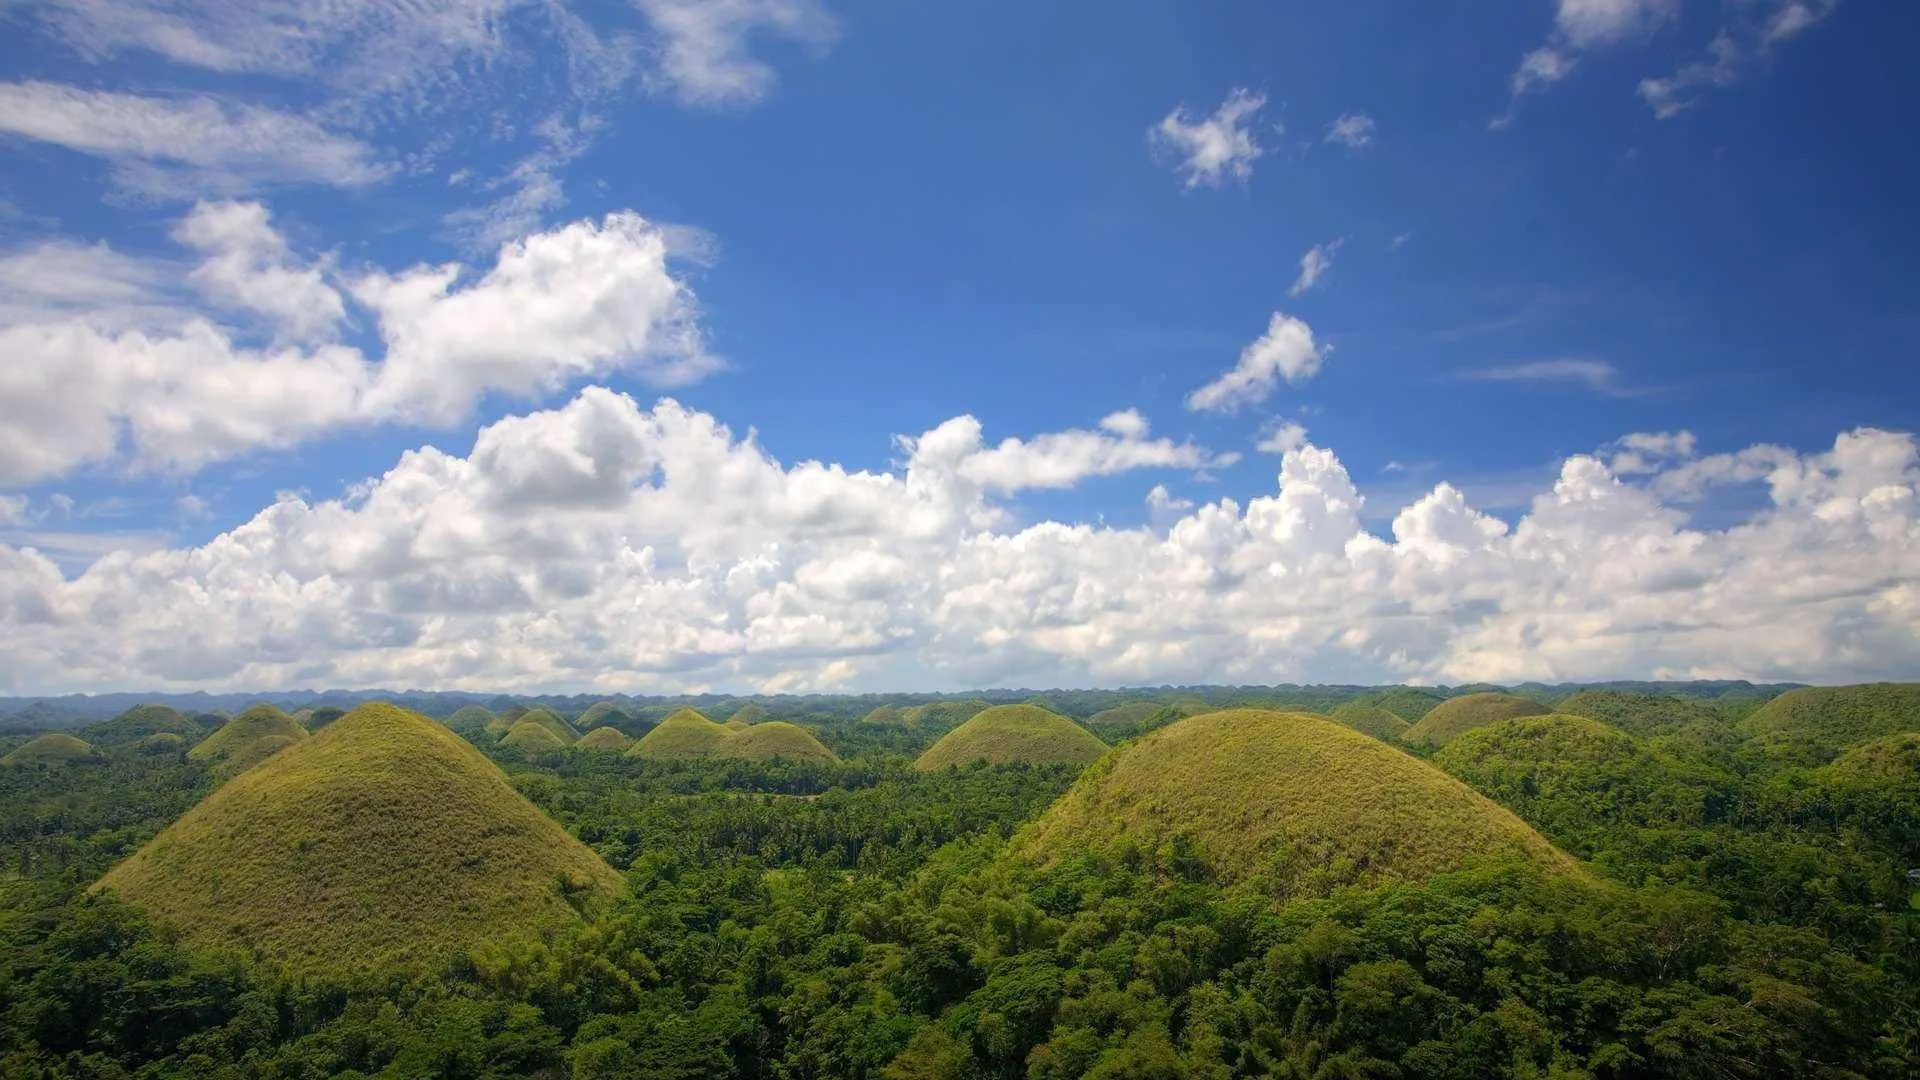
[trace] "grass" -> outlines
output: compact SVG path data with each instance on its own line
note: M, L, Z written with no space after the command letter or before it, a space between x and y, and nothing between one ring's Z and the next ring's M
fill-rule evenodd
M1188 845L1217 881L1248 884L1276 895L1318 894L1342 885L1425 879L1479 855L1513 854L1554 870L1578 874L1578 865L1511 813L1425 762L1359 732L1317 716L1239 708L1196 716L1151 733L1100 761L1015 841L1015 853L1040 865L1083 852L1110 853L1137 846L1152 850L1177 839Z
M670 714L625 752L630 757L698 758L708 756L729 730L722 725L716 724L699 712L689 708L681 708Z
M1832 783L1854 787L1907 786L1920 793L1920 733L1906 732L1887 736L1860 744L1850 749L1822 770L1822 777Z
M197 944L238 948L298 974L325 979L376 973L432 973L457 951L573 923L620 888L619 875L516 792L496 766L444 726L390 704L362 705L321 732L219 788L96 884L151 912Z
M1108 748L1099 738L1066 717L1030 704L996 706L982 711L940 739L915 762L915 768L926 771L983 760L991 764L1028 763L1088 763L1102 756Z
M221 779L229 779L255 766L290 746L296 745L302 740L286 734L266 734L238 744L232 752L219 759L213 764L212 772Z
M471 705L460 708L446 719L445 723L448 728L458 733L468 734L487 730L494 719L492 712L481 706Z
M547 726L533 719L522 719L514 724L500 741L500 746L518 751L523 757L529 760L565 751L569 744Z
M1407 719L1381 706L1354 701L1350 701L1339 706L1331 712L1330 719L1382 741L1396 742L1411 725Z
M265 752L253 745L257 740L270 739L296 742L309 738L309 733L290 716L272 705L260 704L243 711L193 747L188 754L189 758L209 763L218 775L230 777L286 746L287 742L273 742Z
M1788 691L1744 718L1743 729L1760 743L1816 762L1830 760L1846 748L1889 735L1920 730L1920 684L1881 683L1839 687L1810 687Z
M1516 717L1548 714L1550 710L1537 702L1507 694L1486 692L1452 698L1438 704L1403 732L1401 740L1411 745L1442 746L1455 737L1473 728Z
M56 732L39 736L23 744L0 760L0 764L12 766L53 765L90 761L100 756L91 744L70 734Z
M88 727L84 733L95 745L108 746L137 742L151 735L170 732L183 738L196 737L204 730L183 713L169 706L154 704L144 704L132 707L113 719Z
M586 750L623 752L633 744L633 740L622 732L612 726L601 726L593 729L581 737L574 745L576 749Z
M717 758L740 758L757 761L766 761L776 759L828 763L838 762L838 757L808 731L793 724L781 721L770 721L745 727L725 735L712 750L710 756Z
M515 727L525 723L533 723L548 730L565 745L571 745L579 739L580 733L552 710L544 707L537 707L526 712L515 723Z
M617 703L610 701L601 701L590 706L575 719L574 725L578 730L588 731L597 727L612 725L630 719Z

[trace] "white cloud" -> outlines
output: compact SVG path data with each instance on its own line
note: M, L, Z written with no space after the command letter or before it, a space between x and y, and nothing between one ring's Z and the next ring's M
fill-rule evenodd
M0 132L55 144L109 161L119 184L153 194L175 195L192 188L232 193L278 182L313 182L352 187L377 181L388 173L363 142L330 132L310 119L254 106L226 104L206 97L160 98L87 90L44 82L0 83Z
M1244 349L1234 367L1190 394L1186 402L1188 408L1197 411L1230 411L1239 407L1264 401L1282 379L1293 385L1314 377L1324 360L1325 350L1315 342L1311 328L1302 320L1275 311L1264 334Z
M1329 125L1324 141L1343 145L1354 149L1363 148L1372 142L1376 128L1375 120L1363 113L1349 113L1341 116Z
M1637 92L1659 119L1672 119L1696 105L1699 91L1736 85L1748 67L1764 58L1773 47L1801 34L1822 21L1836 9L1838 0L1760 0L1735 8L1728 23L1707 46L1705 57L1684 63L1669 76L1642 78Z
M1615 441L1613 455L1607 459L1608 468L1615 474L1622 476L1643 474L1656 472L1676 462L1694 457L1697 441L1692 431L1631 433Z
M761 33L819 48L829 45L839 36L836 21L817 0L632 0L655 29L658 55L652 80L687 103L699 105L751 104L765 97L777 79L772 67L748 53L748 37Z
M44 247L0 258L0 281L29 277L37 267L62 270L0 312L0 464L0 483L24 485L85 466L123 462L136 469L184 472L252 450L292 446L345 425L396 422L447 424L462 419L489 392L527 398L578 378L622 371L662 384L687 382L716 367L701 345L693 296L667 267L669 240L662 231L630 213L574 223L503 247L491 269L474 281L461 264L362 273L350 280L350 294L370 316L386 351L377 359L334 339L345 309L326 269L299 263L258 204L202 204L179 225L176 236L206 256L186 278L226 307L263 315L276 340L264 348L240 344L233 331L161 290L157 268L101 248Z
M1104 431L1072 430L1038 436L1029 441L1011 437L988 449L980 441L980 424L970 416L953 419L927 435L943 448L941 458L952 462L951 474L990 492L1006 493L1045 488L1069 488L1087 477L1110 475L1142 468L1171 468L1202 469L1215 462L1213 455L1190 442L1176 443L1166 438L1149 440L1147 423L1135 410L1110 415L1100 422Z
M1555 21L1556 29L1568 44L1580 50L1617 43L1627 38L1644 34L1671 19L1678 12L1678 0L1559 0Z
M1300 271L1289 290L1289 295L1296 297L1315 286L1332 264L1334 257L1344 244L1344 238L1338 238L1329 242L1316 245L1304 254L1300 261Z
M1295 421L1283 421L1269 428L1256 443L1256 449L1264 453L1283 454L1299 449L1307 444L1308 432L1305 426Z
M1266 102L1266 96L1235 88L1209 118L1194 120L1183 106L1174 110L1149 131L1150 143L1158 150L1175 156L1177 170L1185 176L1185 187L1218 186L1229 178L1244 181L1251 177L1254 162L1265 153L1255 139L1251 127Z
M1561 358L1471 370L1460 373L1460 378L1481 381L1579 385L1596 392L1608 394L1625 394L1630 392L1621 385L1619 371L1611 363L1594 359Z
M0 676L15 692L141 686L423 685L493 689L679 690L702 687L1055 685L1176 682L1573 680L1628 676L1848 680L1902 676L1920 662L1920 452L1911 436L1865 429L1841 435L1824 454L1771 450L1767 506L1725 529L1693 529L1661 493L1661 473L1628 483L1593 456L1570 457L1512 527L1475 509L1458 488L1442 483L1398 513L1385 539L1360 528L1365 500L1332 452L1304 443L1285 453L1271 494L1190 506L1162 486L1147 497L1155 529L1043 521L1019 527L964 465L992 453L967 417L902 442L907 457L898 472L859 472L813 461L784 466L709 417L664 400L651 409L592 388L561 408L508 419L485 429L467 458L423 447L339 502L286 497L201 547L107 554L72 578L25 542L0 543Z
M486 185L486 191L505 191L481 206L460 209L447 214L442 221L472 248L490 251L513 239L535 231L545 223L547 216L566 205L565 189L559 174L590 147L601 120L590 115L573 125L556 113L535 126L543 146L516 162L506 175Z

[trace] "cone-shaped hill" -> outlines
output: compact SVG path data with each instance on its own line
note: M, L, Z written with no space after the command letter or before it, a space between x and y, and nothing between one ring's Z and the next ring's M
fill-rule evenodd
M209 764L217 775L228 777L236 775L286 747L309 737L307 730L278 708L267 704L253 706L234 717L191 749L188 757Z
M1502 720L1525 716L1545 715L1552 711L1533 700L1500 693L1487 692L1471 694L1449 699L1436 706L1402 733L1401 741L1416 746L1441 746L1465 731Z
M1329 715L1332 720L1383 741L1391 742L1399 740L1410 726L1404 718L1381 706L1352 701L1338 706Z
M723 725L717 724L692 708L681 708L668 715L626 752L630 756L684 758L706 757L730 731Z
M608 751L623 752L631 746L634 740L614 727L602 726L593 729L581 737L574 745L576 749L594 751Z
M320 977L434 970L456 950L580 921L580 911L619 891L617 873L516 792L497 767L451 731L422 716L381 702L359 706L322 732L223 785L99 882L201 945L237 947L298 973Z
M1920 684L1884 683L1837 687L1809 687L1784 692L1745 718L1743 728L1760 743L1819 760L1830 759L1846 748L1889 735L1920 730Z
M590 706L575 718L574 725L577 730L588 731L598 727L616 725L631 718L617 703L612 701L600 701Z
M481 706L469 705L461 708L448 717L445 722L446 726L457 733L465 735L487 730L494 719L493 713Z
M532 723L547 729L565 745L570 745L578 740L580 733L556 713L544 706L527 711L515 724Z
M1144 700L1127 702L1095 713L1087 719L1085 726L1103 738L1123 737L1153 729L1187 716L1185 711L1162 702Z
M1891 735L1854 746L1822 770L1823 778L1831 783L1852 787L1911 787L1920 793L1920 733L1909 732Z
M744 727L728 733L716 745L709 755L718 758L741 758L758 761L765 761L777 758L792 761L831 763L839 761L838 757L812 734L799 726L783 721L769 721Z
M951 730L989 707L991 703L978 699L943 700L908 706L890 705L879 706L864 716L861 723L892 724L935 731Z
M1150 850L1175 837L1187 838L1214 874L1227 883L1248 882L1285 894L1323 891L1341 885L1424 879L1480 854L1515 855L1554 871L1579 872L1577 864L1507 810L1417 758L1337 723L1312 715L1240 709L1198 715L1150 733L1092 767L1015 842L1016 853L1039 864L1081 852L1134 844Z
M1098 758L1109 749L1098 737L1068 718L1031 704L997 706L984 710L941 738L916 761L914 768L929 771L982 760L995 765L1017 763L1040 764L1058 763L1085 764Z
M41 735L21 745L0 760L1 765L55 765L89 761L98 757L98 753L91 744L70 734L57 732Z
M548 727L531 719L524 719L515 723L501 740L499 746L517 751L528 760L566 751L568 744Z
M83 731L88 740L98 746L113 746L137 742L155 734L170 733L184 738L196 738L204 729L178 710L164 705L146 704L132 707L113 719L89 727Z
M736 710L730 717L728 721L729 725L736 723L747 725L759 724L773 718L771 711L757 703L749 703Z

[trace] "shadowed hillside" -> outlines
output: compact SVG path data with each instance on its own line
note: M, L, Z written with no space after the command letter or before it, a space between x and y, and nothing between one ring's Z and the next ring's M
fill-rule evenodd
M169 733L187 740L199 736L204 729L179 710L165 705L147 704L132 707L113 719L84 729L82 733L89 741L98 746L112 746L137 742L151 735Z
M362 705L324 731L225 784L98 883L168 922L194 943L238 947L305 975L338 976L371 971L432 971L456 950L580 921L577 905L612 896L620 888L618 875L515 792L498 769L464 741L425 717L386 705Z

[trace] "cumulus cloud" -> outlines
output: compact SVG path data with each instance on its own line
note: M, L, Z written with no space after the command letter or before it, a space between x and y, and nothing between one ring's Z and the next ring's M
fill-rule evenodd
M1338 238L1332 241L1314 246L1301 257L1299 273L1289 290L1289 295L1296 297L1314 287L1332 265L1334 257L1344 244L1344 238Z
M704 105L750 104L766 96L777 79L773 68L747 51L750 36L759 35L778 37L817 48L831 44L838 36L837 22L817 0L633 0L655 29L658 55L653 81L689 104Z
M1304 441L1285 451L1270 494L1191 506L1161 485L1147 496L1153 528L1046 521L1021 526L982 475L1045 483L1051 472L1002 471L1011 457L981 441L978 422L963 417L902 441L898 468L870 473L812 461L785 466L711 417L665 400L648 409L621 395L591 387L562 407L509 418L484 429L468 457L421 447L341 500L311 501L289 495L201 547L106 554L72 577L31 546L0 544L0 672L15 692L141 686L423 685L496 689L687 690L978 684L1583 679L1623 676L1861 679L1907 674L1920 659L1920 450L1910 435L1865 429L1842 434L1825 453L1777 452L1763 509L1724 529L1697 529L1661 492L1666 471L1622 478L1597 455L1573 456L1512 526L1475 509L1458 488L1442 483L1395 515L1386 537L1360 527L1365 500L1334 453ZM1081 476L1100 472L1100 455L1060 452ZM1128 442L1112 431L1064 435ZM1064 445L1042 434L1019 447Z
M1264 453L1284 454L1298 449L1307 444L1308 436L1307 428L1296 421L1285 421L1275 424L1266 430L1256 444L1256 449Z
M1376 128L1375 120L1363 113L1351 113L1340 116L1329 125L1324 141L1344 145L1352 149L1363 148L1372 142Z
M1187 408L1196 411L1227 411L1266 400L1281 379L1291 384L1303 382L1317 374L1324 360L1326 350L1315 342L1311 328L1303 321L1276 311L1271 317L1266 332L1243 350L1236 365L1212 381L1192 392L1186 400Z
M184 191L238 192L274 183L313 182L350 187L372 183L388 174L369 147L355 139L331 132L307 118L250 105L233 105L205 97L153 98L32 81L0 85L0 132L57 145L109 161L119 184L153 194L174 196Z
M1254 163L1265 151L1254 138L1252 127L1266 103L1266 97L1242 88L1233 90L1210 117L1194 119L1184 106L1174 110L1148 131L1150 146L1174 159L1176 170L1185 177L1185 187L1218 186L1229 178L1244 181L1251 177Z
M702 346L693 296L669 269L666 233L630 212L571 224L503 246L489 271L476 278L460 263L345 275L339 290L323 265L297 259L259 204L200 204L177 226L176 237L203 257L185 278L217 303L263 322L268 344L247 344L249 336L162 291L160 269L101 248L43 247L0 257L0 280L29 277L35 268L111 271L96 280L81 272L57 273L0 310L0 419L0 483L27 484L92 464L124 461L137 469L186 471L251 450L291 446L344 425L389 422L448 424L465 417L487 392L526 397L618 369L663 385L686 383L718 365ZM385 352L374 358L335 337L346 311L344 297L351 297L373 322Z

